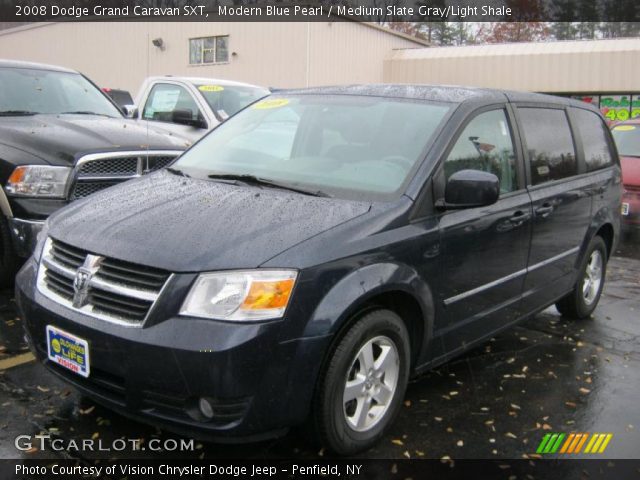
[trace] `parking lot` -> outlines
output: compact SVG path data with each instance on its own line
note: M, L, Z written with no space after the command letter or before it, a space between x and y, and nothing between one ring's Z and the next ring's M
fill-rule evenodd
M610 261L605 292L592 319L581 322L567 321L551 308L410 384L401 413L388 434L376 447L363 454L361 458L520 458L533 456L542 437L549 432L611 432L614 436L603 456L610 458L639 458L640 449L638 393L640 389L640 322L640 238L626 236ZM139 439L143 447L154 439L180 439L176 435L125 419L81 396L35 363L22 339L22 326L10 290L0 293L0 403L3 413L0 423L0 458L140 458L167 457L167 451L111 451L57 452L48 447L43 452L38 445L24 451L15 449L14 441L17 436L43 433L66 440L99 439L107 443L119 438ZM303 431L294 431L282 438L250 445L223 445L195 441L193 451L169 453L174 458L311 458L327 455L309 441Z

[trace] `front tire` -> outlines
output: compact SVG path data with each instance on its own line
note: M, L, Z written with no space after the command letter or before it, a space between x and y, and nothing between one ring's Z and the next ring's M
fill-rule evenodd
M405 324L397 314L388 310L376 310L365 315L352 326L340 340L322 374L314 401L314 418L316 431L322 444L338 454L349 455L368 448L378 441L399 410L407 387L410 363L410 342Z
M604 241L601 236L596 236L592 240L588 247L587 252L580 267L578 279L573 291L556 303L557 310L565 317L577 319L584 319L589 317L595 309L599 301L605 281L607 260L607 249Z

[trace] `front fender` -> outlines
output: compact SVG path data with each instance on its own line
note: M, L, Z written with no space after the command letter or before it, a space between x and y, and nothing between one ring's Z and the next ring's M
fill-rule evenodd
M335 335L353 315L357 313L366 304L377 296L382 294L394 292L402 292L411 296L420 305L422 327L421 350L416 358L423 358L424 351L432 337L434 312L434 305L431 289L416 270L404 264L394 263L379 263L361 267L352 271L335 284L323 298L314 311L304 333L305 337L312 337L330 335Z

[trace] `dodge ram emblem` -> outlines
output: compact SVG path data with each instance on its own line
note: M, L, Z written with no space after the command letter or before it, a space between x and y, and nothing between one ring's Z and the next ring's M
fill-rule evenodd
M87 300L89 288L89 284L93 273L89 270L82 267L76 272L73 283L74 292L73 301L73 307L80 308L85 305Z

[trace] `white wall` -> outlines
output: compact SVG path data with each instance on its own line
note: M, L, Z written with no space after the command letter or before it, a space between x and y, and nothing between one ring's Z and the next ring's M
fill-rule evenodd
M60 65L81 71L101 86L126 89L135 94L145 76L170 74L185 76L197 76L228 79L281 88L334 84L383 82L383 61L393 49L419 47L418 43L399 37L369 26L352 22L225 22L217 23L195 22L130 22L64 23L60 22L31 26L0 32L0 58L32 61ZM229 35L230 62L222 65L192 66L188 64L188 38L216 35ZM158 37L162 38L166 47L164 52L152 45L151 40Z

